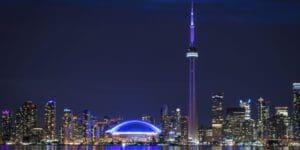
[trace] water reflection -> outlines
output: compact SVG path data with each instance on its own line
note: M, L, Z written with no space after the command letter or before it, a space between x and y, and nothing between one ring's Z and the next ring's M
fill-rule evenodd
M266 148L265 147L261 147L241 146L236 147L228 146L223 147L219 146L63 146L45 145L47 146L41 145L28 146L14 145L8 145L10 146L5 145L1 145L1 150L266 150ZM300 150L300 147L271 147L270 150Z

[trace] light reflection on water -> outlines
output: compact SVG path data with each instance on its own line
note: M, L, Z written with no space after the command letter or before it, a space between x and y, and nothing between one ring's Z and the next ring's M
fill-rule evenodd
M208 146L67 146L39 145L26 146L16 145L12 145L8 146L6 145L2 145L0 150L266 150L266 148L264 147L260 147L242 146L232 147ZM271 147L270 150L300 150L300 147Z

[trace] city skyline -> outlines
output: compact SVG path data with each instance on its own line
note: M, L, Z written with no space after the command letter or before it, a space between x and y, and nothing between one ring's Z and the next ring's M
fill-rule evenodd
M154 108L156 112L153 111L144 113L136 114L136 117L129 117L124 114L120 114L116 113L112 115L102 114L98 114L90 108L82 107L79 109L75 109L66 105L62 110L57 110L57 103L55 99L40 100L44 103L42 105L38 105L37 102L31 99L23 99L24 101L16 106L15 105L16 109L6 107L0 110L3 114L8 114L10 115L15 114L17 117L21 107L31 107L33 104L34 112L36 121L34 126L47 129L50 128L49 131L52 131L51 135L56 132L57 126L53 125L53 121L56 124L63 124L64 113L68 112L72 112L72 114L83 114L87 113L97 117L98 119L113 118L122 118L122 120L129 120L133 119L142 120L153 120L150 122L157 122L153 124L159 125L162 128L160 121L162 121L161 115L171 115L173 110L180 111L182 116L188 116L188 112L182 112L183 106L176 106L174 107L167 104L163 105L158 108ZM292 104L291 108L287 105L276 105L271 103L273 102L264 97L260 97L256 99L237 100L229 106L225 106L223 105L226 94L218 92L212 92L209 101L211 105L208 112L206 113L209 118L206 122L198 122L198 128L203 127L214 127L214 124L224 124L224 117L227 113L226 114L226 109L237 108L241 108L245 109L244 116L243 114L245 120L249 119L253 119L258 121L257 123L263 119L257 114L264 114L260 108L261 107L267 109L268 117L264 117L264 119L268 118L271 114L275 114L278 112L277 108L286 108L288 114L292 119L294 109L298 101L295 97L291 100ZM291 91L295 90L297 92L300 88L300 83L293 83L292 86ZM155 113L159 113L159 117L154 116ZM36 113L41 111L41 114ZM29 108L28 111L32 111ZM263 107L269 106L266 108Z
M160 113L161 119L154 118L150 115L146 115L140 114L140 117L134 120L129 120L120 116L116 118L110 116L100 117L94 114L91 110L85 109L78 114L73 110L66 107L63 111L63 117L59 119L63 122L56 121L56 100L47 100L44 106L44 120L42 126L37 125L38 120L37 113L38 107L33 101L26 101L14 112L7 109L1 111L1 140L11 144L25 144L29 142L30 144L57 143L70 145L87 144L99 145L106 144L117 144L121 141L134 144L136 140L150 144L170 144L185 145L189 143L195 144L195 140L190 140L188 134L188 116L181 112L180 108L170 108L167 106L163 106ZM229 107L223 107L223 103L224 93L212 93L211 98L213 105L211 109L211 125L207 127L201 125L195 137L197 138L197 144L230 145L249 145L260 146L272 144L289 145L295 145L299 139L299 118L300 87L300 83L293 83L291 90L293 94L293 108L282 106L271 107L270 102L261 98L254 101L257 108L251 108L251 100L242 101L244 100L237 101L236 104ZM257 120L252 117L251 112L255 109L259 110L253 115L258 116ZM276 112L269 112L272 108ZM292 111L291 115L289 112L290 108Z
M97 114L109 115L128 114L128 118L136 118L136 112L148 113L157 108L152 115L159 117L159 107L167 103L171 108L181 106L182 112L187 112L187 80L186 76L187 64L184 56L186 47L188 43L188 27L189 3L185 1L172 2L168 1L146 3L150 1L133 2L132 6L127 5L121 6L118 1L98 3L93 1L80 5L74 2L63 1L65 5L56 1L35 2L18 5L23 2L14 1L12 2L1 2L1 24L3 24L0 47L1 51L1 65L2 69L0 89L1 109L10 108L14 110L28 97L39 106L43 106L46 99L53 98L60 104L57 109L62 110L67 105L76 110L88 108ZM200 114L204 114L210 111L211 106L210 99L212 92L224 92L224 106L226 107L238 100L255 99L262 97L272 101L273 106L282 105L292 107L291 83L299 81L300 72L296 69L298 65L299 47L297 36L300 32L298 24L297 14L293 15L288 12L276 11L278 2L269 2L260 8L244 5L247 9L233 13L233 18L227 18L220 14L224 11L227 15L236 10L232 2L218 10L215 10L222 1L214 3L196 2L197 13L197 30L196 34L199 38L195 41L200 51L198 68L201 73L197 78L197 97L204 105L198 105ZM281 2L286 9L299 11L296 6L292 5L298 2ZM252 17L243 14L249 11L260 10L257 16ZM211 119L207 116L199 115L199 123L210 123L205 121ZM265 16L267 12L279 13L275 17ZM106 6L116 6L111 9L98 9ZM210 17L211 11L218 13L215 17ZM260 9L267 7L266 12Z

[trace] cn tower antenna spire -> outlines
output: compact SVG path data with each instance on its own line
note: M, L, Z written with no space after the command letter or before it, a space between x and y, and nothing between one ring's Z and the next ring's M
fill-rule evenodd
M194 2L195 1L191 0L191 8L190 12L191 10L190 15L190 46L189 44L190 48L192 48L196 45L194 45L195 36L195 32L194 19Z

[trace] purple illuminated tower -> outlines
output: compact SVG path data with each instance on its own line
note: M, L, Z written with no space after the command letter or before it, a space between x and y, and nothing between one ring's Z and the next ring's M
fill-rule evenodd
M198 123L197 112L196 93L196 89L195 85L196 83L195 79L196 69L196 60L198 56L198 53L195 47L194 42L195 35L194 16L194 5L193 0L192 0L191 4L190 21L190 39L189 48L186 54L187 59L188 57L189 69L189 80L188 87L189 85L188 93L189 97L188 114L188 120L189 118L188 127L188 135L189 141L193 144L199 143L198 142Z

